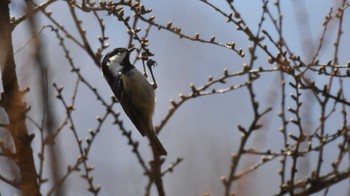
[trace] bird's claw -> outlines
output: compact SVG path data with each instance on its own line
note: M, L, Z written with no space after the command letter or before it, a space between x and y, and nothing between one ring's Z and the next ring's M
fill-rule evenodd
M151 59L150 58L147 62L147 65L149 69L156 66L157 64L157 62Z

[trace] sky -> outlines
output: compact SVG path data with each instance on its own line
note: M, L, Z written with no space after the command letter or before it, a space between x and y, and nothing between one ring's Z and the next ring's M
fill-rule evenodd
M164 178L165 189L168 195L202 195L206 192L216 195L223 195L224 189L219 176L227 176L232 154L237 151L240 139L240 135L236 125L248 126L252 118L252 111L246 88L224 94L202 97L187 102L179 109L158 136L168 151L165 166L179 158L185 158L183 162ZM200 37L208 39L214 35L220 43L235 42L237 47L246 52L246 57L241 58L231 50L217 46L181 39L177 35L152 27L149 36L149 47L156 55L152 58L158 62L154 72L158 83L156 108L154 116L154 124L158 125L167 113L170 106L169 99L180 100L178 94L191 94L190 83L200 87L207 82L208 76L221 77L224 69L234 72L242 70L242 64L250 62L247 47L253 43L248 42L244 34L235 30L235 26L226 22L225 18L200 1L179 0L175 1L156 1L144 1L145 6L152 9L156 22L165 25L171 20L176 27L181 27L184 34L193 35L200 32ZM101 195L142 195L147 182L142 173L142 169L117 127L112 125L112 117L104 125L91 150L89 163L97 169L93 172L95 183L102 185ZM323 0L299 0L297 1L281 1L283 17L283 32L289 47L306 61L311 60L308 51L314 50L322 33L324 19L331 7L336 7L339 1ZM269 122L267 128L252 137L248 146L258 148L279 150L283 144L282 136L278 131L280 119L276 116L280 109L279 102L280 96L276 86L279 82L279 73L262 74L261 80L254 85L262 109L273 106L273 110L264 120ZM41 120L40 107L37 103L35 65L28 62L30 47L27 43L29 34L28 26L25 22L13 32L15 50L22 48L15 57L22 86L34 86L27 98L32 107L31 115L37 120ZM76 76L69 72L70 68L61 49L57 45L57 39L52 32L45 30L39 35L43 40L46 54L50 64L50 80L64 87L63 94L68 98L72 95ZM96 127L96 116L103 114L104 110L96 101L95 97L85 86L80 85L73 115L81 138L87 138L89 129ZM235 186L234 191L245 189L245 185L250 183L253 188L243 191L247 195L271 195L278 191L279 177L276 170L281 166L277 161L273 161L248 176ZM80 68L82 73L99 91L107 101L112 93L99 70L88 56L77 46L68 42L73 61ZM98 13L103 17L110 47L105 52L117 47L126 47L129 39L123 24L117 22L115 18L104 13ZM233 3L254 33L262 13L262 5L260 0L237 0ZM57 143L62 146L63 163L70 164L74 162L78 154L72 133L67 129L60 137ZM65 2L58 2L49 7L60 22L75 35L77 35ZM90 43L96 49L98 45L97 37L100 33L96 27L97 21L89 14L79 12ZM67 195L86 195L87 182L81 180L77 173L69 177L65 185ZM333 24L329 27L328 36L320 55L320 61L325 63L332 58L334 48L333 44L337 25ZM349 59L349 15L346 11L344 25L344 34L339 55L339 64L346 64ZM122 111L120 105L116 105L113 109L120 111L126 127L133 132L133 137L139 141L146 159L151 158L146 139L141 137ZM345 196L350 186L344 181L329 191L331 196L337 193ZM259 49L257 65L265 68L272 67L267 62L267 56ZM311 111L310 122L317 122L319 109L309 100ZM59 102L55 101L54 105L58 122L64 118L64 111ZM23 9L21 3L13 2L11 14L18 17ZM209 1L228 13L229 8L224 1ZM273 37L277 37L271 22L267 21L263 26ZM256 158L243 159L239 169L246 168L246 164L258 162ZM4 194L14 194L14 190L0 182L0 190L4 190ZM238 84L246 81L246 77L238 77L229 80L230 84ZM44 25L50 22L38 13L39 22ZM326 154L326 160L332 160L333 156L331 147ZM320 84L326 82L325 78L315 76L315 81ZM41 145L37 139L33 142L34 150ZM277 12L270 1L269 6L277 17ZM135 66L141 70L143 65L139 61ZM315 156L311 155L309 164L313 164ZM328 126L339 123L336 118ZM344 80L345 87L349 84L349 80ZM147 25L141 24L141 29Z

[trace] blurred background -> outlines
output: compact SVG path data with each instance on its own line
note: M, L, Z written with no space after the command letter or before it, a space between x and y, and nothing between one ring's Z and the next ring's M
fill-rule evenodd
M235 42L237 48L242 48L246 55L242 58L232 50L211 44L182 39L176 34L152 26L149 33L149 49L155 54L153 58L158 64L153 70L158 84L154 124L159 125L171 108L170 99L180 101L179 94L189 95L191 91L190 84L199 87L207 83L209 75L216 79L222 76L226 67L230 73L242 71L244 63L249 63L251 57L247 48L253 44L242 31L237 31L235 25L226 22L226 18L209 6L200 1L179 0L175 1L156 1L142 1L146 8L151 8L157 24L165 25L170 21L185 34L191 36L199 33L201 38L208 40L214 35L219 43ZM241 88L230 92L200 97L185 102L176 112L161 131L159 137L168 152L164 165L165 168L179 157L185 159L163 178L167 195L224 195L225 190L220 176L227 176L230 170L232 154L237 152L241 139L237 126L248 127L253 119L253 111L247 88ZM91 148L88 164L96 168L92 173L95 184L101 185L100 195L143 195L147 181L143 174L143 170L132 152L127 140L113 123L113 119L110 115L103 125ZM304 62L309 63L317 48L323 31L323 24L331 9L336 12L342 1L334 0L297 0L295 1L279 1L283 18L283 36L291 51L302 58ZM261 112L272 106L272 110L259 121L265 126L253 134L248 140L247 148L279 152L284 147L283 136L280 132L281 121L277 114L281 111L280 72L266 72L253 85ZM39 93L37 68L31 57L31 36L27 22L22 22L13 33L13 43L19 80L21 88L29 86L31 90L26 97L31 109L29 114L33 120L40 122L43 116ZM68 101L73 94L77 77L72 71L55 34L46 28L38 34L42 40L42 48L48 63L48 72L49 84L55 83L63 88L62 94ZM238 195L272 195L279 192L280 177L277 171L282 167L277 158L235 182L233 189ZM84 139L90 136L89 131L98 125L97 116L102 116L106 109L96 100L96 96L84 85L79 85L74 110L72 114L80 138ZM81 48L71 41L66 42L75 66L80 68L80 73L96 88L102 97L110 102L112 93L101 72L90 57ZM105 25L108 47L103 54L117 47L127 47L129 40L127 30L123 23L102 11L98 13ZM80 154L72 131L67 128L61 131L55 143L60 148L60 171L66 171L68 165L73 163ZM253 32L257 31L263 10L262 0L236 0L233 4ZM303 93L302 122L306 129L315 130L319 125L320 109L314 97ZM52 16L73 35L79 37L66 2L58 1L49 6L46 10L52 10ZM97 37L101 34L96 18L92 14L77 11L89 42L95 52L99 44ZM333 58L338 25L334 22L330 24L318 59L325 64ZM146 160L152 159L147 139L141 136L122 110L119 104L114 104L113 109L120 112L126 129L132 131L132 137L140 143L140 151ZM87 182L82 180L79 172L73 172L64 183L62 189L65 195L87 195ZM344 12L343 33L339 50L339 65L346 65L349 59L349 12ZM298 178L302 179L311 174L317 161L317 155L310 153L300 159L299 165ZM50 98L56 124L60 124L66 117L65 109L55 96L57 92L49 85ZM324 153L324 174L331 170L331 161L336 159L337 142L328 145ZM344 180L329 190L328 195L349 195L349 181ZM342 122L339 106L336 113L331 117L326 126L327 133L332 134ZM268 63L268 55L259 48L256 54L258 58L253 68L263 67L265 69L277 67ZM237 170L242 171L259 162L261 156L249 155L242 158ZM23 14L27 6L21 1L12 1L11 6L11 15L17 18ZM227 79L228 84L218 84L214 88L221 89L231 85L242 84L248 80L246 75ZM267 19L262 28L277 40L278 35L271 21ZM5 195L18 194L17 190L10 188L7 184L0 182L0 194ZM329 81L329 77L310 74L309 76L321 87ZM210 1L227 14L231 11L226 1ZM40 12L35 16L40 26L53 23ZM41 148L40 137L35 137L33 142L34 158ZM294 91L287 86L286 106L294 108L295 104L288 95ZM0 173L7 173L6 161L1 160ZM277 19L278 14L272 1L268 5ZM272 53L276 55L277 51L269 41L265 40ZM28 121L29 132L36 133L36 127ZM53 185L47 182L42 188L43 194ZM140 22L138 26L144 31L148 24ZM137 60L136 67L142 71L142 62ZM345 88L350 84L349 80L345 77L343 84ZM130 10L125 9L125 14L132 16ZM292 126L288 131L298 133ZM154 187L150 195L157 195ZM291 114L287 113L287 119L292 118ZM322 191L317 195L324 195Z

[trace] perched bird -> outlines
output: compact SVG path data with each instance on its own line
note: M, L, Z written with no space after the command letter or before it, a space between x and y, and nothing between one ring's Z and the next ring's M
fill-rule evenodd
M102 62L102 73L110 86L115 96L120 103L125 112L130 119L141 134L149 138L152 148L160 155L167 155L167 152L159 140L154 130L152 119L155 105L155 95L153 86L148 81L141 72L136 69L129 61L129 55L135 48L128 49L124 48L115 48L114 50L106 54Z

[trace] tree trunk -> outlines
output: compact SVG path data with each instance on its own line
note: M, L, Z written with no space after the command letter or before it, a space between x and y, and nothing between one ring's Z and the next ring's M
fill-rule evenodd
M34 136L35 135L29 135L25 122L26 118L26 105L24 101L25 92L19 90L18 82L16 74L16 66L14 61L14 57L12 45L12 31L9 14L9 0L0 0L0 61L2 77L3 91L1 95L1 106L4 108L8 115L9 120L9 124L6 128L11 134L15 147L15 157L20 173L20 180L19 187L21 190L23 196L32 195L40 195L35 166L33 156L33 152L31 146L31 142Z

